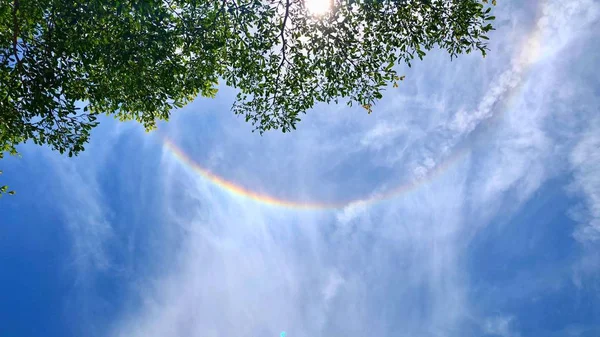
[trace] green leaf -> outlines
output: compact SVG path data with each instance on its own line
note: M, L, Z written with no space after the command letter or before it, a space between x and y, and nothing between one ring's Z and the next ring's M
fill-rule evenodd
M428 49L439 48L447 51L452 58L475 49L486 55L488 37L484 35L492 29L493 9L476 0L457 1L458 6L447 6L447 1L383 1L361 0L352 1L352 6L340 6L319 20L299 8L301 1L290 1L290 11L282 11L279 2L257 0L240 2L205 0L152 1L101 0L77 1L50 0L23 2L18 11L19 33L19 62L13 54L13 13L0 6L0 55L12 55L0 62L0 97L11 95L9 100L3 98L0 113L0 150L17 155L16 146L28 141L74 156L83 151L100 114L110 115L122 121L136 121L149 131L155 129L159 120L168 120L172 109L179 108L200 96L215 98L220 79L241 93L233 104L232 111L254 125L260 134L269 130L292 131L301 116L318 103L331 103L339 100L365 107L369 113L387 85L395 86L405 77L395 77L394 66L404 63L410 68L415 57L423 59Z

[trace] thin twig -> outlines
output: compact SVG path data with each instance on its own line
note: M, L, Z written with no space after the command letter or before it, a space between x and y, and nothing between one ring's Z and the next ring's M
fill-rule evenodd
M12 13L13 19L13 53L16 59L17 65L21 66L20 65L20 59L18 55L17 45L18 43L19 27L17 14L20 4L19 0L14 0L13 3L13 9Z

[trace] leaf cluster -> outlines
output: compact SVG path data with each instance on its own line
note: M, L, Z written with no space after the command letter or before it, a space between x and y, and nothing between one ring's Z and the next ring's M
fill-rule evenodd
M311 15L303 0L6 0L0 6L0 153L16 154L16 145L30 140L37 144L47 144L52 148L70 156L82 151L99 114L112 115L121 120L137 120L148 130L154 129L158 120L168 120L172 108L181 107L199 95L213 98L220 79L240 92L232 108L234 114L243 115L260 133L276 128L285 132L295 129L301 115L317 103L345 101L349 105L358 104L370 112L390 83L396 88L403 77L397 73L399 63L410 65L415 58L422 59L429 50L436 48L447 50L451 57L474 50L486 55L488 34L492 29L491 7L486 0L334 0L330 11L322 16Z

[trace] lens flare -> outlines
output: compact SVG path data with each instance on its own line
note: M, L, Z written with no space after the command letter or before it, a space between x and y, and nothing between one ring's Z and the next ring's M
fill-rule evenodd
M305 0L304 3L306 8L311 14L319 16L322 15L326 14L331 8L331 4L332 0Z

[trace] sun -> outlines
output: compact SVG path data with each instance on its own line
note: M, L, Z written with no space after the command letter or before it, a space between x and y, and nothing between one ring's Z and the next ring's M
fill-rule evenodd
M331 4L332 0L304 0L305 6L306 8L311 14L316 15L323 15L327 13L331 8Z

